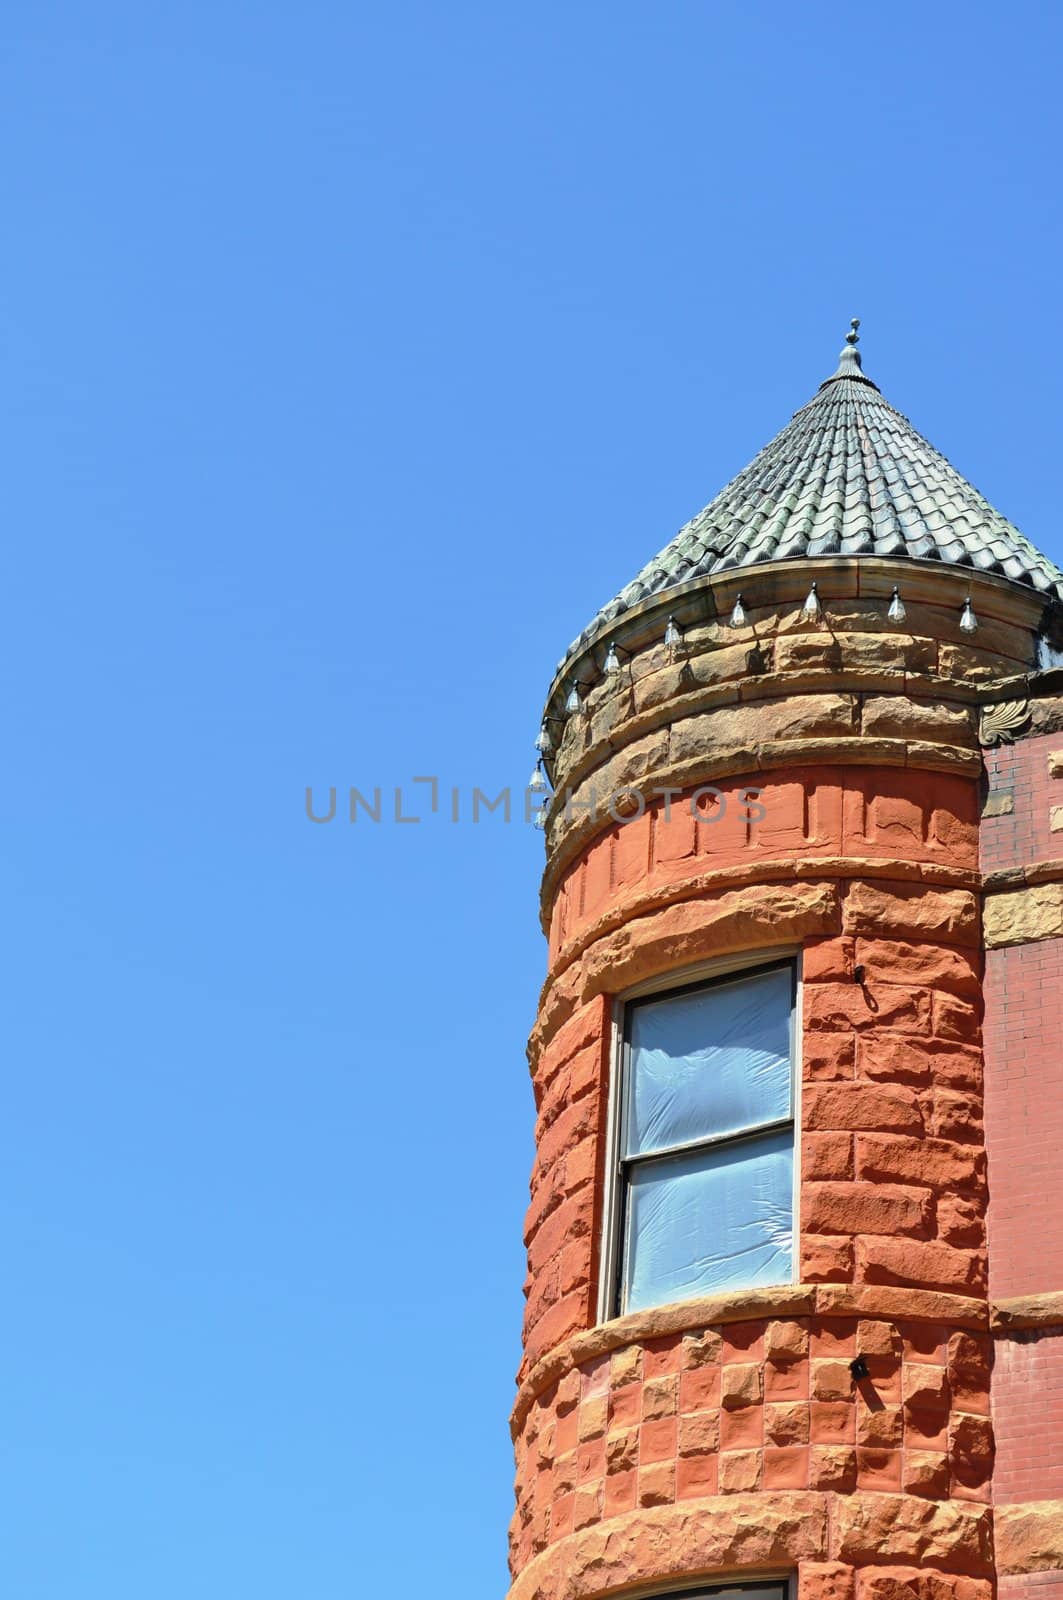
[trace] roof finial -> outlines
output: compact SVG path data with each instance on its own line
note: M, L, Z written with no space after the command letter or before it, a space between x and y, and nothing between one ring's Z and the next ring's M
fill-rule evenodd
M871 382L862 374L862 357L858 348L860 319L852 318L839 359L839 364L835 372L827 382L840 378L851 378L867 383Z

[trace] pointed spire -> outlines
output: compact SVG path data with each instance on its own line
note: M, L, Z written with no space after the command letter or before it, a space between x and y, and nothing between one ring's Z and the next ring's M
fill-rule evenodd
M825 383L829 383L841 378L850 378L877 388L862 371L862 357L858 349L860 318L852 318L850 324L850 329L846 336L845 344L840 354L838 368Z

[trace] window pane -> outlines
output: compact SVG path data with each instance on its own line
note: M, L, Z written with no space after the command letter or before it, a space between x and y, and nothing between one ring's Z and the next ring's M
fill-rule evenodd
M632 1008L624 1155L659 1150L712 1135L731 1133L790 1115L790 1058L791 970L783 967L703 990L637 1004Z
M791 1279L792 1243L793 1133L788 1129L724 1147L641 1163L630 1172L625 1237L625 1288L622 1310L628 1311L738 1285L743 1287L787 1282Z

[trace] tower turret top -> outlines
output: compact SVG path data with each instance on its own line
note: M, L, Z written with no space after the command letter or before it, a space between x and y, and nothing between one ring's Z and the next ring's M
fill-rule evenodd
M631 608L656 595L710 574L788 559L865 555L939 562L997 575L1063 601L1063 573L973 487L885 398L862 369L858 319L853 318L835 371L772 441L599 612L569 650L561 667Z

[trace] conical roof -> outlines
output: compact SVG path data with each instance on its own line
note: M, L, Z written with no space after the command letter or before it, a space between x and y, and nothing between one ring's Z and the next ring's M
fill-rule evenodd
M579 648L637 603L701 576L791 558L870 555L931 560L997 574L1063 600L1063 572L1042 554L928 443L863 373L855 318L836 371L772 441L596 616L572 649Z

